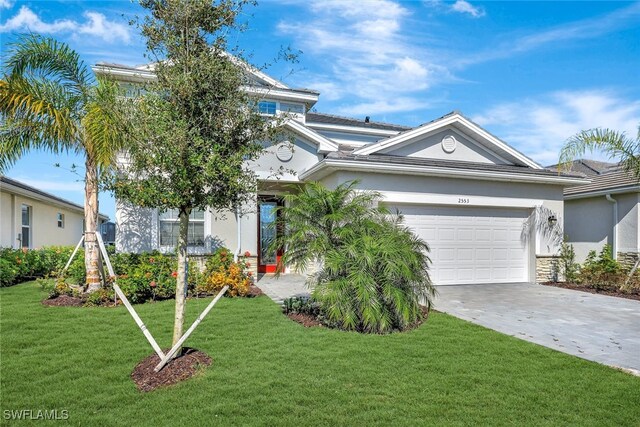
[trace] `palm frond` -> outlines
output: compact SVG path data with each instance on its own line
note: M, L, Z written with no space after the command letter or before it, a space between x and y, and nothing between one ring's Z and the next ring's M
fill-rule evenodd
M597 128L583 131L582 131L568 139L561 150L560 155L559 162L565 170L568 164L584 155L587 152L601 151L609 157L609 159L619 161L626 170L634 174L636 178L640 179L640 131L638 140L627 137L624 132L620 132L604 128Z
M0 115L2 119L0 126L0 170L4 170L16 161L26 152L34 148L44 148L55 153L77 149L77 127L72 117L68 99L63 87L45 80L37 79L30 81L19 78L15 78L9 81L5 80L0 80Z
M84 135L84 148L96 161L100 168L108 168L114 164L116 154L124 148L124 137L123 126L125 122L118 108L118 93L119 89L117 83L107 79L100 78L97 85L93 88L90 100L86 106L86 112L81 122Z
M79 94L85 93L93 83L92 74L77 52L72 49L66 44L49 37L36 34L24 34L16 42L9 45L7 59L4 64L6 77L10 79L16 76L34 75L63 84L67 84L71 90Z

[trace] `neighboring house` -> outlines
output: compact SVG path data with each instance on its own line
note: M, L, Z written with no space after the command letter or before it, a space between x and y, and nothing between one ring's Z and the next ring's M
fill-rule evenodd
M638 207L640 200L640 185L637 179L616 164L586 160L577 160L571 164L570 169L585 173L591 181L591 183L564 189L565 206L564 210L565 220L564 228L568 243L574 246L577 262L583 262L591 249L599 253L605 244L611 245L614 258L628 265L634 263L640 251L640 211ZM557 168L557 164L549 168Z
M76 245L81 238L84 228L84 208L79 205L10 178L0 175L0 247L23 248L30 249L56 245ZM107 215L99 214L99 224L105 223L110 219Z
M523 240L523 224L537 206L544 206L557 213L558 220L562 225L564 187L588 183L581 174L559 174L545 169L456 111L415 128L364 120L352 119L310 111L318 99L320 93L306 89L294 89L259 72L253 72L254 83L246 89L259 97L258 107L264 115L273 115L283 111L294 112L294 119L285 124L292 143L268 147L266 153L252 165L260 180L254 206L237 217L233 212L193 212L189 240L191 254L206 253L223 244L239 255L248 252L259 272L273 272L279 256L266 250L277 229L269 226L275 219L275 209L283 203L283 195L292 190L292 184L318 180L331 188L348 180L360 179L359 188L379 191L389 207L404 214L405 223L430 244L432 264L431 275L436 284L524 282L549 279L551 259L558 249L536 235ZM117 202L116 221L116 248L120 251L174 250L178 229L176 211L160 212L154 209L143 209ZM118 78L135 94L135 84L153 78L150 67L129 67L111 64L97 64L93 71ZM274 172L282 167L292 172L275 177Z

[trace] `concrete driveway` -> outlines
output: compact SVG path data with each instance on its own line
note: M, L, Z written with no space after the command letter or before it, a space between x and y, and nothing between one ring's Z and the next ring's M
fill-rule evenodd
M485 285L438 286L439 294L435 302L435 309L512 336L593 361L634 371L636 375L640 374L640 301L619 298L534 284L493 284Z

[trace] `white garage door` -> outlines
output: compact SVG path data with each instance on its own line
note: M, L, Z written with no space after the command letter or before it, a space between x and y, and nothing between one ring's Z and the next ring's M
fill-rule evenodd
M528 215L527 210L471 207L464 208L405 205L389 206L393 210L398 209L404 216L406 225L427 242L432 250L430 256L432 261L431 278L436 285L497 283L523 282L527 281L528 263L527 245L521 239L522 226Z

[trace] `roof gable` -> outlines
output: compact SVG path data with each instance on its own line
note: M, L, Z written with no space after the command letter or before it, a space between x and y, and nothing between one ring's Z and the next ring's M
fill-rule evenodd
M326 153L338 151L338 145L326 137L315 131L296 121L291 119L286 122L284 126L286 129L301 137L305 140L314 144L318 147L318 153Z
M397 156L412 157L430 159L439 159L451 161L465 161L478 163L501 164L514 164L472 140L465 135L459 132L453 126L447 126L437 131L412 139L400 144L380 150L377 154L387 154Z
M510 164L529 167L535 169L543 169L540 165L488 132L459 113L453 112L438 119L379 142L356 150L353 154L360 155L379 154L383 153L392 154L396 150L420 141L423 141L448 129L460 136L466 141L464 147L474 151L479 155L484 154L486 160L495 159L494 163ZM457 147L457 138L453 135L456 142L439 140L443 147L441 151L445 154L453 146ZM472 156L472 161L479 161L478 156ZM443 156L455 160L464 160L450 157ZM476 149L472 149L472 145L477 145ZM456 149L449 154L455 153Z

